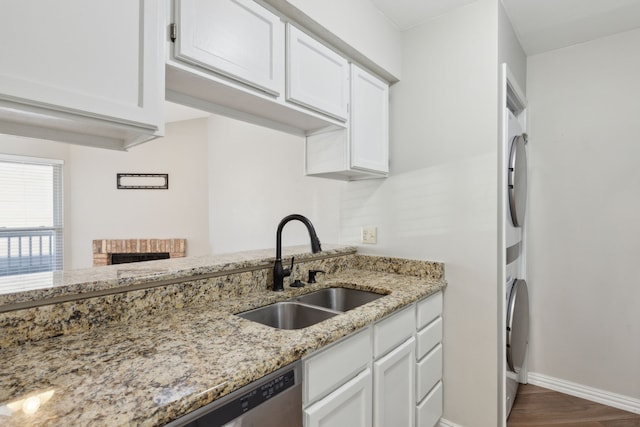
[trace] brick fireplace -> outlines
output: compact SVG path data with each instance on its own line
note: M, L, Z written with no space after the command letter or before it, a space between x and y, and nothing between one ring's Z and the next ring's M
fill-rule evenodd
M185 256L186 248L186 239L104 239L102 240L93 240L93 267L100 266L111 265L112 254L149 254L168 253L170 258L177 258Z

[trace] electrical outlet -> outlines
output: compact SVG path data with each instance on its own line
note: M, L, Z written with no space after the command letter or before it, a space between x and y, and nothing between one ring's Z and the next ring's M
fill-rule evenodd
M377 227L371 226L367 226L369 227L362 227L361 230L361 242L365 244L376 244L377 242Z

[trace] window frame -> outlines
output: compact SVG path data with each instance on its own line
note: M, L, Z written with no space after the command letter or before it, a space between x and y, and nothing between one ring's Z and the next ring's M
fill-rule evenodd
M52 167L52 216L53 226L25 227L4 227L0 223L0 243L4 244L3 239L16 238L20 239L40 235L44 232L51 232L51 245L49 268L43 269L43 264L34 264L30 262L28 266L23 266L20 261L18 266L0 270L0 276L9 277L19 275L62 270L64 266L64 189L63 185L64 161L59 159L5 154L0 154L0 163L15 163L50 166ZM30 254L25 256L19 256L16 258L33 258L32 250L29 249ZM7 251L10 251L11 242L7 242ZM7 267L11 264L7 258ZM17 247L22 247L21 240ZM28 240L31 249L32 241ZM42 257L42 252L37 256ZM42 239L39 246L42 247Z

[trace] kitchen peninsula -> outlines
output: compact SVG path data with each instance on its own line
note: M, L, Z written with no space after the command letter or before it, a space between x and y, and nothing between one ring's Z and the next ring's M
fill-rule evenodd
M310 254L307 247L283 248L283 257L297 259L290 279L304 279L309 269L322 269L327 273L318 277L318 283L297 289L285 285L285 292L273 292L269 289L273 259L273 250L153 261L133 266L110 266L69 273L54 287L0 296L2 335L0 339L0 424L10 426L51 426L58 425L101 426L126 425L161 426L369 325L396 311L445 288L444 267L441 263L359 255L353 247L326 245L322 253ZM237 313L328 287L356 288L382 293L384 297L304 329L292 330L275 329L238 317Z

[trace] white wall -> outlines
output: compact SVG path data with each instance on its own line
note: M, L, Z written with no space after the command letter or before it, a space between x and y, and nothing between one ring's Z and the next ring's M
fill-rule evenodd
M64 187L65 270L92 267L92 240L104 238L188 238L187 255L209 254L208 227L207 151L206 118L167 125L165 137L141 145L126 152L113 151L43 140L0 135L0 153L60 159L65 161L63 173ZM169 190L116 190L116 173L169 173Z
M360 225L378 226L378 245L360 248L366 252L445 262L446 278L449 284L445 294L444 321L444 418L461 426L490 427L498 426L498 346L496 329L498 324L497 289L497 175L498 155L497 122L498 78L497 1L480 0L403 33L403 79L391 88L391 174L386 180L349 183L343 197L341 233L344 242L358 242Z
M504 8L502 1L498 1L498 8L499 13L498 18L498 26L499 36L498 47L499 63L507 63L521 90L526 91L526 76L527 58Z
M145 238L187 238L187 256L275 247L276 228L282 217L292 213L302 213L312 221L322 242L335 243L339 242L340 194L346 183L326 179L303 177L304 138L213 115L209 119L205 118L167 124L165 137L137 146L126 152L121 152L40 140L0 135L0 153L61 159L65 161L65 270L92 267L92 239ZM169 190L116 190L116 173L169 173ZM306 228L300 223L294 222L286 226L283 235L283 245L309 244Z
M529 57L528 66L530 189L528 228L528 270L531 305L530 371L635 398L640 400L640 287L638 283L638 260L640 256L640 171L638 167L640 124L640 54L640 29L570 47Z
M83 268L92 266L92 239L144 238L187 238L187 255L209 254L208 227L207 155L207 123L205 118L167 124L165 137L135 147L126 152L114 151L74 145L70 147L69 171L70 189L72 244L72 268ZM116 173L169 173L169 190L116 190Z
M330 180L303 176L304 154L304 138L214 115L208 120L209 174L209 217L211 246L214 254L261 248L275 248L277 227L281 219L292 212L304 215L312 221L322 243L338 243L340 192L346 183ZM283 245L310 244L306 228L296 220L286 226L283 233Z

